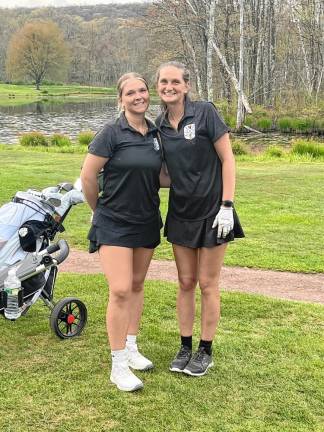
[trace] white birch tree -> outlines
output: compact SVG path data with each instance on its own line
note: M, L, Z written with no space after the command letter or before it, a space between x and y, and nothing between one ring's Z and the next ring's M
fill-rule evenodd
M239 0L240 18L240 39L239 62L239 70L238 93L237 113L236 124L236 129L239 130L242 126L244 119L243 91L244 63L243 61L244 57L244 0Z
M208 20L207 43L207 51L206 55L207 69L207 96L209 101L213 101L213 96L214 92L213 85L213 43L215 31L215 20L216 4L216 0L211 0L210 3L208 13Z

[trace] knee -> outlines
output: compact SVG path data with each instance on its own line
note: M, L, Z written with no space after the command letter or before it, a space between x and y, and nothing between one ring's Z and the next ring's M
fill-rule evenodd
M144 280L140 278L141 279L134 278L132 284L132 291L136 293L137 293L141 292L144 288Z
M190 291L194 291L196 287L197 283L197 279L193 276L184 276L186 277L180 276L179 279L179 286L181 291L186 291L186 292Z
M115 286L112 288L110 288L109 300L114 303L121 304L125 303L129 300L131 291L129 286L125 285L121 285L119 286Z
M218 285L219 281L218 278L202 277L200 278L199 279L199 286L202 293L203 294L207 295L216 291L218 291Z

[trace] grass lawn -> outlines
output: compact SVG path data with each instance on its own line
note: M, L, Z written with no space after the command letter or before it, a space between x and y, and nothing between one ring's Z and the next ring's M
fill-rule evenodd
M324 162L257 161L248 160L237 162L237 182L236 207L246 234L246 238L234 242L229 246L225 263L229 265L307 272L324 272L324 252L322 242L324 235L324 226L322 222L324 211ZM1 162L0 179L0 204L7 202L17 191L29 188L41 188L63 181L73 181L79 174L81 164L84 157L82 154L57 154L39 152L8 150L1 146L0 151ZM86 236L88 231L90 212L85 204L73 209L65 223L66 231L64 236L72 246L83 249L87 248ZM173 259L170 245L163 238L162 243L155 253L156 259ZM161 209L164 217L167 206L167 190L161 190Z
M36 90L35 85L13 85L0 83L0 106L19 105L33 102L42 98L55 97L89 97L109 95L111 96L116 95L116 88L96 87L76 85L41 85L40 90Z
M81 276L67 274L59 275L55 299L77 294L88 306L89 320L82 336L74 340L62 341L50 332L48 321L49 310L39 302L23 317L16 322L4 321L1 317L0 374L1 389L0 398L1 407L0 428L2 432L35 432L41 430L60 432L75 430L79 432L125 431L144 432L168 431L241 432L323 432L323 362L324 349L322 336L324 312L321 306L269 299L261 296L227 293L222 293L222 317L214 348L215 367L204 378L192 378L168 372L168 364L178 347L177 325L175 315L175 284L160 282L149 282L146 286L146 301L139 343L143 351L155 363L155 371L138 373L145 386L142 391L130 395L121 392L107 382L110 360L107 346L104 319L106 303L106 284L102 276ZM199 322L199 297L197 307L197 325ZM195 334L195 344L199 336Z

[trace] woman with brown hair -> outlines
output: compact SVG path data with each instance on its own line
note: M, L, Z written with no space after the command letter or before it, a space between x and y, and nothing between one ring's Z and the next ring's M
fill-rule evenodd
M181 349L169 366L172 372L182 372L194 376L204 375L213 364L212 353L212 342L215 335L220 315L219 277L227 245L235 237L245 237L233 205L235 184L235 163L228 134L229 130L220 117L212 103L199 101L194 102L187 96L190 88L189 72L185 66L178 62L170 62L161 65L157 71L156 82L157 90L163 106L162 114L157 118L156 123L160 132L165 161L171 180L168 211L165 227L165 235L172 244L178 272L179 286L177 301L177 310L181 339ZM201 292L201 336L198 350L192 355L192 338L195 313L195 289L198 281Z

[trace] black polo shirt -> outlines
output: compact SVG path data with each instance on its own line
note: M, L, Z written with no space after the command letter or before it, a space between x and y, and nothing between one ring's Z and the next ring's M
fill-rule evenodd
M186 97L184 115L178 126L178 130L173 129L168 120L167 115L162 114L157 118L156 123L160 131L164 156L171 180L168 212L174 217L181 220L203 220L217 213L222 197L222 165L213 144L218 139L230 130L219 116L215 107L211 102L193 101Z
M156 219L159 214L159 177L162 161L162 154L157 135L157 129L153 123L147 120L148 131L145 137L129 125L123 112L119 118L106 124L89 145L89 153L109 159L104 167L103 184L103 192L97 203L102 212L117 222L124 222L128 224L146 224Z

